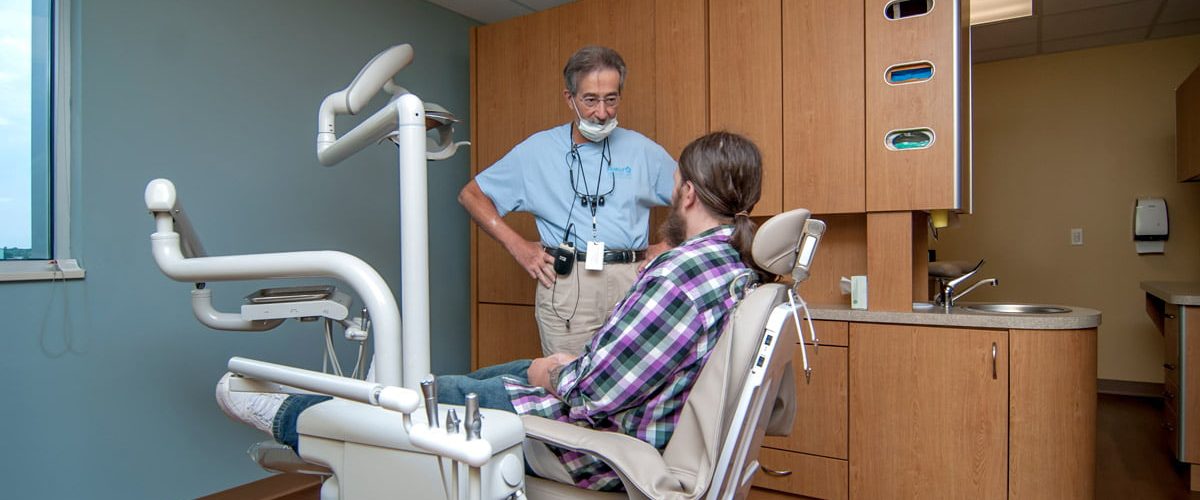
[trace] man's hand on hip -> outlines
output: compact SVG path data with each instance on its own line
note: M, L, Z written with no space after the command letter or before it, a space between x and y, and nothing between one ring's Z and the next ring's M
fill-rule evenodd
M539 281L542 286L549 288L555 282L555 272L553 266L554 258L546 252L540 242L522 240L509 250L513 257L529 274L532 278Z

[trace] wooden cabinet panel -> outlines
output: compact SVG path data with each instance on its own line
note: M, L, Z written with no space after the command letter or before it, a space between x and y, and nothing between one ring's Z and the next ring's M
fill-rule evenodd
M866 208L867 212L959 208L962 203L960 162L965 151L960 141L969 131L969 123L962 123L969 93L969 64L964 65L964 51L969 51L969 30L965 29L966 20L955 1L930 3L935 6L927 14L891 20L884 16L884 8L891 0L865 0ZM931 128L935 137L928 148L892 150L885 146L885 138L890 132L917 128ZM933 76L923 81L889 84L886 74L890 66L922 62L932 64Z
M821 241L812 266L812 273L808 281L801 284L800 292L808 303L825 305L840 304L850 305L849 295L843 295L840 290L840 277L867 274L867 253L866 214L853 215L817 215L815 217L827 222L827 230Z
M477 298L478 302L491 303L533 305L535 289L538 284L512 257L500 244L473 224L472 229L475 233L476 247L475 261L477 278ZM533 216L526 213L511 213L503 218L512 228L528 240L535 241L539 239Z
M1009 419L1009 498L1092 499L1095 494L1095 449L1097 353L1096 329L1079 330L1012 330L1009 336L1011 365Z
M783 84L783 210L806 207L815 213L857 213L865 211L863 47L863 3L852 1L783 0L782 66Z
M830 458L764 448L760 452L759 461L762 466L773 471L788 472L782 476L769 475L761 470L755 474L753 484L758 487L810 497L826 499L847 499L848 479L848 465L846 461ZM761 498L751 493L750 498ZM765 494L762 498L774 498Z
M837 346L844 347L848 346L848 323L843 321L814 320L812 323L816 330L817 337L820 346ZM804 336L806 344L812 344L807 335ZM806 325L804 329L806 333L808 329Z
M1177 179L1182 182L1200 179L1200 67L1197 67L1176 91L1176 142L1177 164Z
M794 355L793 366L796 370L796 414L794 426L790 435L785 437L766 437L763 444L767 447L841 459L847 459L847 416L848 408L847 349L842 347L824 346L814 350L810 345L807 352L812 372L812 380L806 383L802 370L803 364L798 348Z
M712 130L725 130L742 134L753 140L761 150L764 168L761 197L752 215L769 215L779 213L782 205L782 65L781 0L709 0L709 98L710 126Z
M494 365L518 359L532 359L542 355L538 330L534 316L534 308L529 306L502 305L496 304L479 304L477 314L480 332L476 339L473 363L475 368Z
M1181 328L1179 332L1181 342L1179 346L1179 355L1181 359L1180 384L1177 399L1177 406L1181 413L1177 428L1181 434L1182 453L1179 459L1194 464L1200 463L1200 307L1190 306L1181 306L1180 310ZM1193 482L1193 489L1197 488Z
M850 495L854 498L1005 498L1007 487L1008 382L1007 331L855 323L850 325L849 377L852 384L850 392Z
M867 241L868 309L873 310L911 312L914 295L913 274L914 270L913 237L913 214L908 212L867 213Z
M707 0L655 0L655 11L671 13L655 17L654 38L655 57L654 61L656 98L655 125L656 140L676 159L687 144L708 131L708 78L706 45L707 35Z

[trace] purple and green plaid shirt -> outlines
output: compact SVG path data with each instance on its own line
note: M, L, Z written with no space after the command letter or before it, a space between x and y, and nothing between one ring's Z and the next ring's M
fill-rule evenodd
M692 238L656 258L638 278L627 297L615 309L579 358L563 367L557 381L558 398L543 389L512 382L505 384L517 413L534 415L598 429L622 432L648 442L661 451L669 441L692 386L721 333L727 314L743 294L743 288L754 276L729 241L734 228L722 225ZM622 489L618 476L606 464L591 455L552 447L578 487L608 491Z

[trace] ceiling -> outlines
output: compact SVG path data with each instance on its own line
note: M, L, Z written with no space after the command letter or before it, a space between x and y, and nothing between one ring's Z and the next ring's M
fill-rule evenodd
M973 58L975 62L984 62L1178 36L1200 33L1200 0L1033 0L1033 15L1011 20L973 26ZM574 0L428 0L433 3L485 24L492 23L551 8Z

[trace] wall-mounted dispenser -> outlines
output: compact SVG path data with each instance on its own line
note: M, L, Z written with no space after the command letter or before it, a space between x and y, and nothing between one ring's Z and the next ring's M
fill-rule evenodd
M1168 238L1169 230L1167 204L1163 198L1138 198L1135 205L1133 221L1133 231L1136 249L1139 254L1156 253L1163 253L1165 248L1165 242Z

